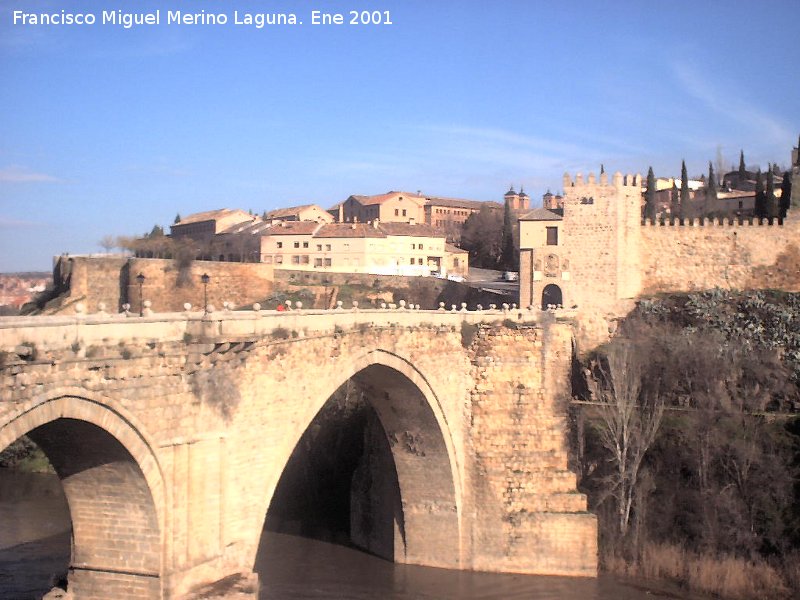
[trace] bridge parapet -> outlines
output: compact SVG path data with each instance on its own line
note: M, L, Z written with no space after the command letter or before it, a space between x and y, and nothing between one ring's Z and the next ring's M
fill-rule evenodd
M289 311L246 311L211 313L161 313L139 316L98 314L68 316L6 317L0 318L0 352L15 352L23 348L52 350L135 342L171 342L226 339L249 339L271 336L282 330L294 337L302 337L365 325L373 327L458 326L463 322L472 324L509 322L535 324L556 320L571 320L575 316L572 311L560 310L547 311L514 309L470 311L418 310L370 310Z

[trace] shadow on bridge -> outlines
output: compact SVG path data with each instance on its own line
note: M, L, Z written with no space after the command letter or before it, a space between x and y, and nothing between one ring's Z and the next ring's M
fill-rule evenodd
M282 472L270 504L260 542L255 569L262 581L269 580L271 559L270 533L288 533L358 548L387 560L403 563L457 565L460 557L458 504L452 464L442 430L426 395L405 375L385 365L373 364L361 370L348 380L326 401L300 437Z

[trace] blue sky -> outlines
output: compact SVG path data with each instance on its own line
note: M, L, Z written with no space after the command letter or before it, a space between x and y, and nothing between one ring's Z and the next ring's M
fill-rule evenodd
M53 254L97 252L102 236L142 234L157 224L168 226L176 215L225 207L262 210L314 202L327 208L353 194L375 194L397 189L482 200L500 200L510 184L521 185L537 200L548 189L559 191L563 171L599 171L645 172L650 164L658 175L676 175L684 158L691 174L701 174L720 149L726 163L737 162L742 147L749 165L787 164L800 132L800 48L797 39L800 5L797 0L754 2L589 2L513 0L259 1L233 0L1 0L0 13L0 272L50 269ZM311 26L311 10L338 12L363 9L390 11L392 26ZM13 11L96 13L95 26L14 26ZM102 10L144 11L162 10L162 25L125 28L100 24ZM232 23L235 12L294 12L303 25L256 28ZM226 13L226 26L166 25L166 10Z

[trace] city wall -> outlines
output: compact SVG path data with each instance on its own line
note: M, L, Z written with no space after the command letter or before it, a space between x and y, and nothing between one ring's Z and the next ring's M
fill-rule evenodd
M762 289L773 288L800 292L800 219L790 214L783 224L752 221L732 224L706 221L701 225L699 219L683 225L655 224L647 223L640 226L641 246L642 296L664 292L700 290L717 287L729 289Z
M124 304L130 304L130 310L138 313L140 309L140 288L136 278L140 273L145 276L141 289L143 300L149 300L155 312L181 311L186 302L198 307L203 306L205 289L201 281L202 274L208 274L210 279L207 288L208 302L220 308L225 300L239 306L245 306L264 299L273 289L273 266L257 263L222 262L194 260L183 266L170 259L84 256L62 256L57 258L54 270L55 292L59 295L45 306L42 314L61 314L74 313L76 304L82 303L88 312L96 312L101 303L109 313L119 312Z

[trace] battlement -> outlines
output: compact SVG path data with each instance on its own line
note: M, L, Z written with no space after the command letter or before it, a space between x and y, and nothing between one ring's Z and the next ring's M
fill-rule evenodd
M599 175L599 179L594 173L589 173L585 181L581 172L575 174L574 181L568 172L563 174L563 187L566 194L570 188L578 188L597 185L604 186L609 185L608 174L604 172ZM628 174L624 175L617 170L612 177L611 185L615 187L642 188L642 178L641 174Z
M753 217L736 219L727 217L712 218L706 217L700 217L698 218L686 219L680 220L676 218L663 220L657 219L643 219L640 224L644 227L678 227L751 228L755 227L772 228L780 228L792 224L788 219L782 219L778 218L770 219L758 219Z

